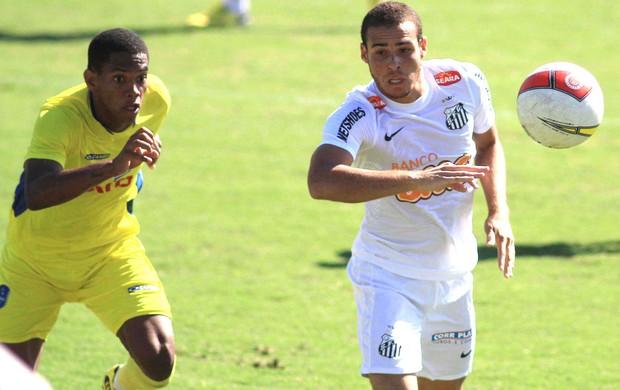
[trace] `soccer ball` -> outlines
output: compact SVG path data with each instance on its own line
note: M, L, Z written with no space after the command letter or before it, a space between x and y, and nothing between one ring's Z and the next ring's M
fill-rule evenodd
M535 141L549 148L568 148L578 145L586 140L594 133L601 122L604 111L604 101L602 91L594 76L585 69L575 64L564 62L554 62L542 66L534 70L525 80L520 87L517 98L517 111L519 120L526 133Z

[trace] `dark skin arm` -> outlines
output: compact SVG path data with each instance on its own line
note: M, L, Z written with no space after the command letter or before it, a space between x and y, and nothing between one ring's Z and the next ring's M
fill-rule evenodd
M78 168L65 170L58 162L52 160L38 159L30 159L25 162L25 192L26 202L30 210L40 210L67 202L77 197L96 185L112 177L118 176L139 165L144 162L150 167L154 167L161 153L161 141L151 131L143 127L131 136L121 152L113 160L92 164Z

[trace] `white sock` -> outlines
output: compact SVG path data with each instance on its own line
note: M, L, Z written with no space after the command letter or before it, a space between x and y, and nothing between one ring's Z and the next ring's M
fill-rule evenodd
M113 385L115 390L125 390L125 388L121 385L119 384L118 379L118 373L123 366L124 365L121 365L114 375Z

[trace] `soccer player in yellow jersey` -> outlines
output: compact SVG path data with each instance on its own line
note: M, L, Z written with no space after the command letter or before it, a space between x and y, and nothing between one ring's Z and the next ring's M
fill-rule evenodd
M133 201L142 183L141 168L144 163L153 169L161 153L161 143L157 133L169 110L171 97L161 80L148 74L149 56L147 47L139 36L129 30L117 28L101 32L91 42L88 49L88 65L84 73L85 83L67 90L51 98L42 106L25 159L24 170L16 190L10 216L6 243L0 263L0 341L36 371L47 338L65 302L82 302L120 339L130 356L125 364L114 365L104 376L103 389L153 389L165 387L170 381L175 365L174 340L170 307L162 285L138 238L139 224L132 212Z

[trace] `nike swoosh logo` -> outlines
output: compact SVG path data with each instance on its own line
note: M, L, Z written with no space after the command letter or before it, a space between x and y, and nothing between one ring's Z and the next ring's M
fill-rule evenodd
M391 141L393 137L401 131L404 127L405 126L403 126L393 133L394 134L389 135L386 133L384 137L385 141L389 142L390 141Z
M466 353L462 352L460 356L461 358L465 358L471 354L472 350L471 350Z

